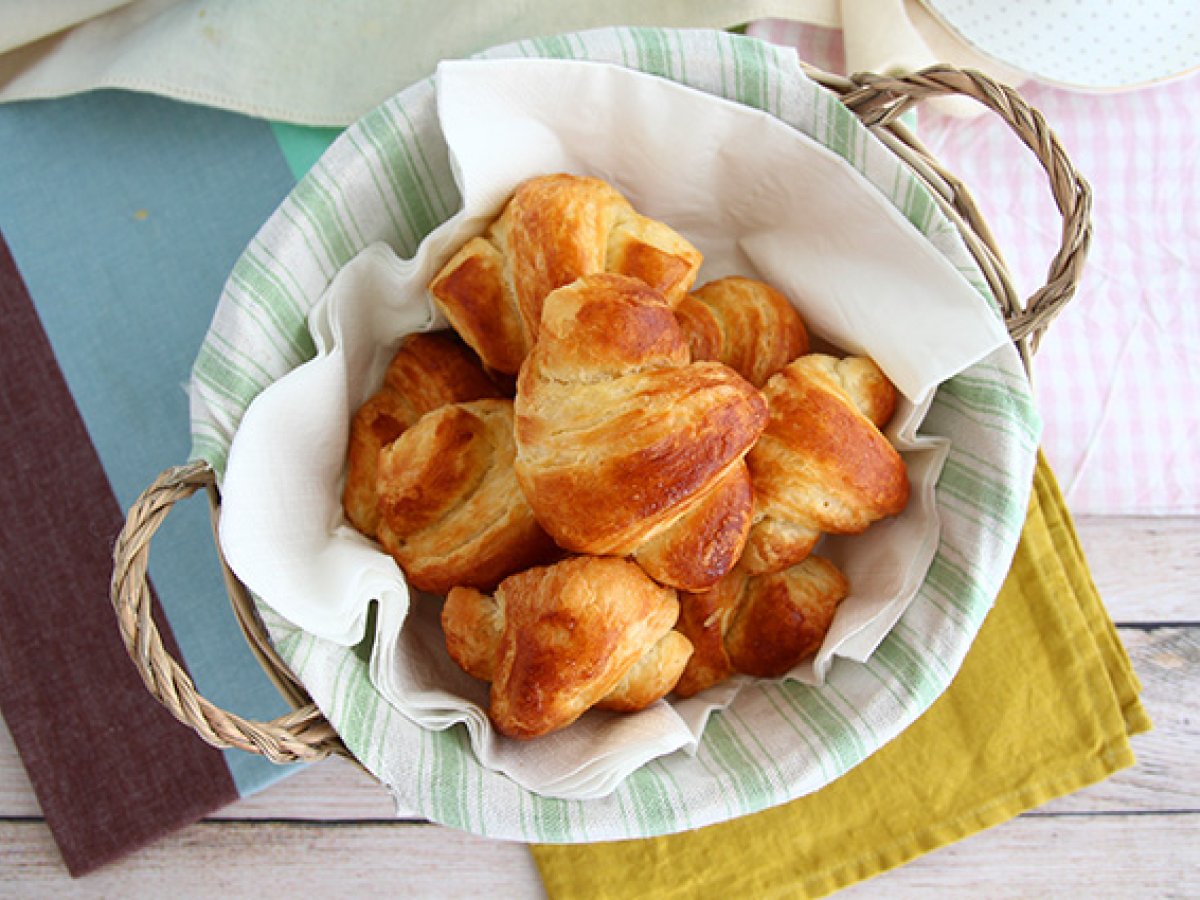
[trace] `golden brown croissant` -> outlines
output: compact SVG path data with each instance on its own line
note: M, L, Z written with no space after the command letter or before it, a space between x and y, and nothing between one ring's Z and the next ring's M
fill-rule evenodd
M455 329L492 370L514 375L536 339L544 298L555 289L593 272L616 272L636 277L662 293L673 306L692 287L702 256L693 246L666 225L638 214L621 194L600 179L561 174L533 178L521 184L486 235L468 241L429 284L432 296Z
M838 606L848 593L848 581L832 563L819 556L810 556L797 566L773 574L752 576L739 566L708 592L680 595L681 615L677 628L691 641L695 649L674 691L681 697L687 698L720 682L736 672L763 678L779 678L820 648Z
M809 554L822 533L857 534L882 517L897 514L905 508L909 495L909 481L903 459L878 429L890 419L896 404L896 390L872 360L862 357L840 359L812 353L793 362L769 380L764 389L770 411L768 425L747 458L755 496L754 520L741 564L753 573L776 572L800 562Z
M443 594L456 584L490 589L509 574L550 559L556 553L553 543L537 523L517 483L513 467L514 456L512 401L501 399L487 399L466 403L446 405L426 415L379 453L377 485L379 496L378 536L385 549L396 559L411 584L423 590Z
M546 298L540 338L519 374L516 401L517 477L539 521L562 547L579 553L633 557L659 582L686 590L704 590L730 569L742 550L753 504L743 458L763 428L767 409L760 392L729 368L714 362L689 363L690 354L670 308L659 294L634 278L606 274L587 276Z
M509 736L525 740L568 726L591 707L629 711L645 708L671 691L691 654L691 644L673 628L680 608L674 591L655 584L632 562L613 558L573 557L548 567L535 568L504 579L492 597L471 588L453 588L443 608L442 621L450 656L472 676L492 682L489 714L498 729Z
M351 423L348 452L348 468L342 501L347 517L358 530L371 537L375 537L378 521L376 482L376 468L379 451L393 441L425 413L449 403L499 396L498 388L487 376L474 353L449 331L410 335L401 345L387 369L382 387L359 408Z
M707 283L686 297L674 311L691 348L693 360L717 360L734 369L756 387L761 388L769 378L798 356L808 352L808 335L800 316L783 294L761 281L742 277L732 276Z

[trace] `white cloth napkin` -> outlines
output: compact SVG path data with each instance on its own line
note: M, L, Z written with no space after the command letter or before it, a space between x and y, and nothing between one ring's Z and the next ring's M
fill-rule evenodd
M916 431L935 386L1009 341L999 318L960 275L877 190L837 155L762 112L617 66L556 60L445 63L438 71L438 111L464 208L429 236L409 261L382 244L369 246L344 267L309 316L318 356L266 389L249 408L232 444L223 490L220 542L233 569L251 590L281 615L319 637L352 645L365 638L370 605L378 603L370 672L377 689L405 715L430 729L464 720L480 761L541 794L578 799L605 795L643 763L681 747L694 748L710 711L732 699L740 681L686 704L661 702L634 717L591 713L560 734L522 746L496 735L485 715L486 688L456 670L444 652L435 599L412 599L393 561L346 525L338 505L349 418L377 386L391 352L404 333L443 325L429 304L424 287L452 252L494 218L515 186L532 175L563 170L609 179L640 210L675 226L705 253L701 281L732 273L763 277L792 297L817 337L876 359L907 398L890 435L905 452L915 487L907 512L857 538L829 541L823 551L842 564L853 586L814 665L794 673L818 681L835 654L865 658L898 618L925 576L939 533L932 488L946 451L946 443L918 437Z

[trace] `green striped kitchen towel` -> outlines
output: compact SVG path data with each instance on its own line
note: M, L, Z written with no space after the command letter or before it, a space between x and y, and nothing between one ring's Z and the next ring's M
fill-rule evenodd
M425 731L384 702L370 680L366 652L317 639L261 606L262 615L280 652L361 762L397 795L400 804L433 820L487 835L541 842L591 841L663 834L733 818L807 794L843 774L906 728L950 683L1002 582L1019 536L1030 487L1040 426L1016 351L1011 346L997 350L938 389L922 432L949 438L951 448L935 492L942 529L937 553L916 598L866 664L838 661L820 688L792 682L759 682L742 689L731 706L711 718L695 755L679 751L649 763L600 800L559 800L539 796L477 763L464 727ZM250 402L266 387L315 354L306 316L341 269L369 244L382 240L407 259L424 237L459 208L460 200L437 115L431 78L407 89L348 129L267 222L235 266L193 370L193 457L206 459L221 477L234 434ZM792 51L718 31L606 29L505 45L483 54L485 58L546 57L601 61L647 72L762 110L827 146L861 172L988 301L986 284L956 232L911 173L832 96L803 76ZM346 180L373 185L368 197L344 191Z

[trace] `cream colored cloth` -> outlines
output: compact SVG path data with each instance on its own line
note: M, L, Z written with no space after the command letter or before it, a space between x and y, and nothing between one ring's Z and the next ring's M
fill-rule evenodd
M1013 86L1026 79L1023 73L978 51L949 29L918 0L840 0L839 23L843 33L847 73L865 71L896 75L908 73L936 63L946 63L962 68L977 69ZM973 111L978 105L968 101Z
M323 126L346 126L405 86L432 73L439 59L460 58L504 42L615 24L723 28L763 18L783 18L844 31L850 71L903 72L940 60L992 70L992 64L955 38L913 0L611 0L604 5L576 0L544 0L520 4L451 0L440 3L369 0L140 0L0 0L0 102L63 96L103 87L143 91L286 122Z

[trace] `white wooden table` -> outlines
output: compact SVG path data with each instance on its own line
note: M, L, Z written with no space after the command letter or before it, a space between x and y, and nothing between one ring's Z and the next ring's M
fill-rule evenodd
M1139 764L1108 780L843 892L844 897L926 897L940 895L982 897L1200 897L1200 519L1088 518L1076 520L1096 582L1144 684L1143 699L1156 728L1133 741ZM534 897L543 895L536 870L524 846L479 838L418 821L395 819L387 793L347 761L330 759L120 862L77 881L67 875L6 729L0 723L0 897L126 897L280 895L294 891L313 897L374 896Z

